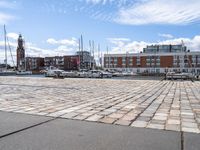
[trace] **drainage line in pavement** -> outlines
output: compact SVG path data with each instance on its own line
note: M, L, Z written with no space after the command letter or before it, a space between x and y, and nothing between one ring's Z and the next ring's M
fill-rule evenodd
M182 130L181 133L181 150L184 150L184 135L182 134L184 134Z
M0 136L0 139L14 134L17 133L30 129L34 127L36 127L49 122L53 121L57 119L57 117L52 119L36 124L28 127L26 127L24 128L10 133Z

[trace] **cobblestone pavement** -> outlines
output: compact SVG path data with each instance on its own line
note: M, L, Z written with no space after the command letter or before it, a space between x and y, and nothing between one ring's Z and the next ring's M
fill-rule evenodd
M97 122L135 127L150 128L168 130L189 132L200 133L200 82L182 81L167 81L145 80L136 80L88 79L58 79L36 78L0 77L0 110L4 111L49 116Z

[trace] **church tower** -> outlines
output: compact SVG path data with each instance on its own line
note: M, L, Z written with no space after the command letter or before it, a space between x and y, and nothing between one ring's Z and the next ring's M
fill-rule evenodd
M17 54L17 69L20 70L25 70L25 54L24 43L24 39L23 41L22 36L20 33L18 39Z

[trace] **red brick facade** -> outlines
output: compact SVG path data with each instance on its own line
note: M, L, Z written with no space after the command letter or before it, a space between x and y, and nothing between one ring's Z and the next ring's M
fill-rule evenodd
M173 67L173 56L160 56L160 67L167 68L169 68Z

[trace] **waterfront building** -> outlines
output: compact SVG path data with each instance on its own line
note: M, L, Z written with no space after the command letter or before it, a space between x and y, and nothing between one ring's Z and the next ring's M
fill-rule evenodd
M79 62L80 64L79 56L77 55L67 55L69 56L64 56L64 70L78 70L79 68Z
M78 70L78 66L80 61L79 60L79 56L77 55L68 55L66 56L61 56L45 57L44 60L44 64L45 68L49 68L51 66L64 70Z
M95 63L94 58L91 54L90 52L86 51L80 51L76 54L80 59L80 69L88 69L88 70L93 68L94 65L95 67Z
M30 71L39 71L44 69L44 58L40 57L26 57L26 69Z
M151 45L143 49L143 52L137 53L115 54L105 54L104 57L104 68L107 69L111 69L115 70L132 72L137 73L165 73L170 71L179 72L191 72L196 74L200 74L200 51L193 51L187 50L187 47L182 45Z
M26 69L25 66L25 55L24 40L23 41L22 36L20 33L18 39L18 44L17 48L16 52L17 50L17 69L20 70L25 70Z
M77 54L75 55L56 56L42 58L40 57L26 57L26 66L27 70L31 71L36 70L43 70L44 68L48 68L51 66L64 70L68 71L71 70L88 69L89 69L93 68L93 64L95 64L94 58L91 56L89 52L85 51L81 52L77 52Z
M62 56L55 56L51 57L45 57L44 60L44 64L46 68L51 67L49 66L53 66L60 69L64 69L64 57Z

